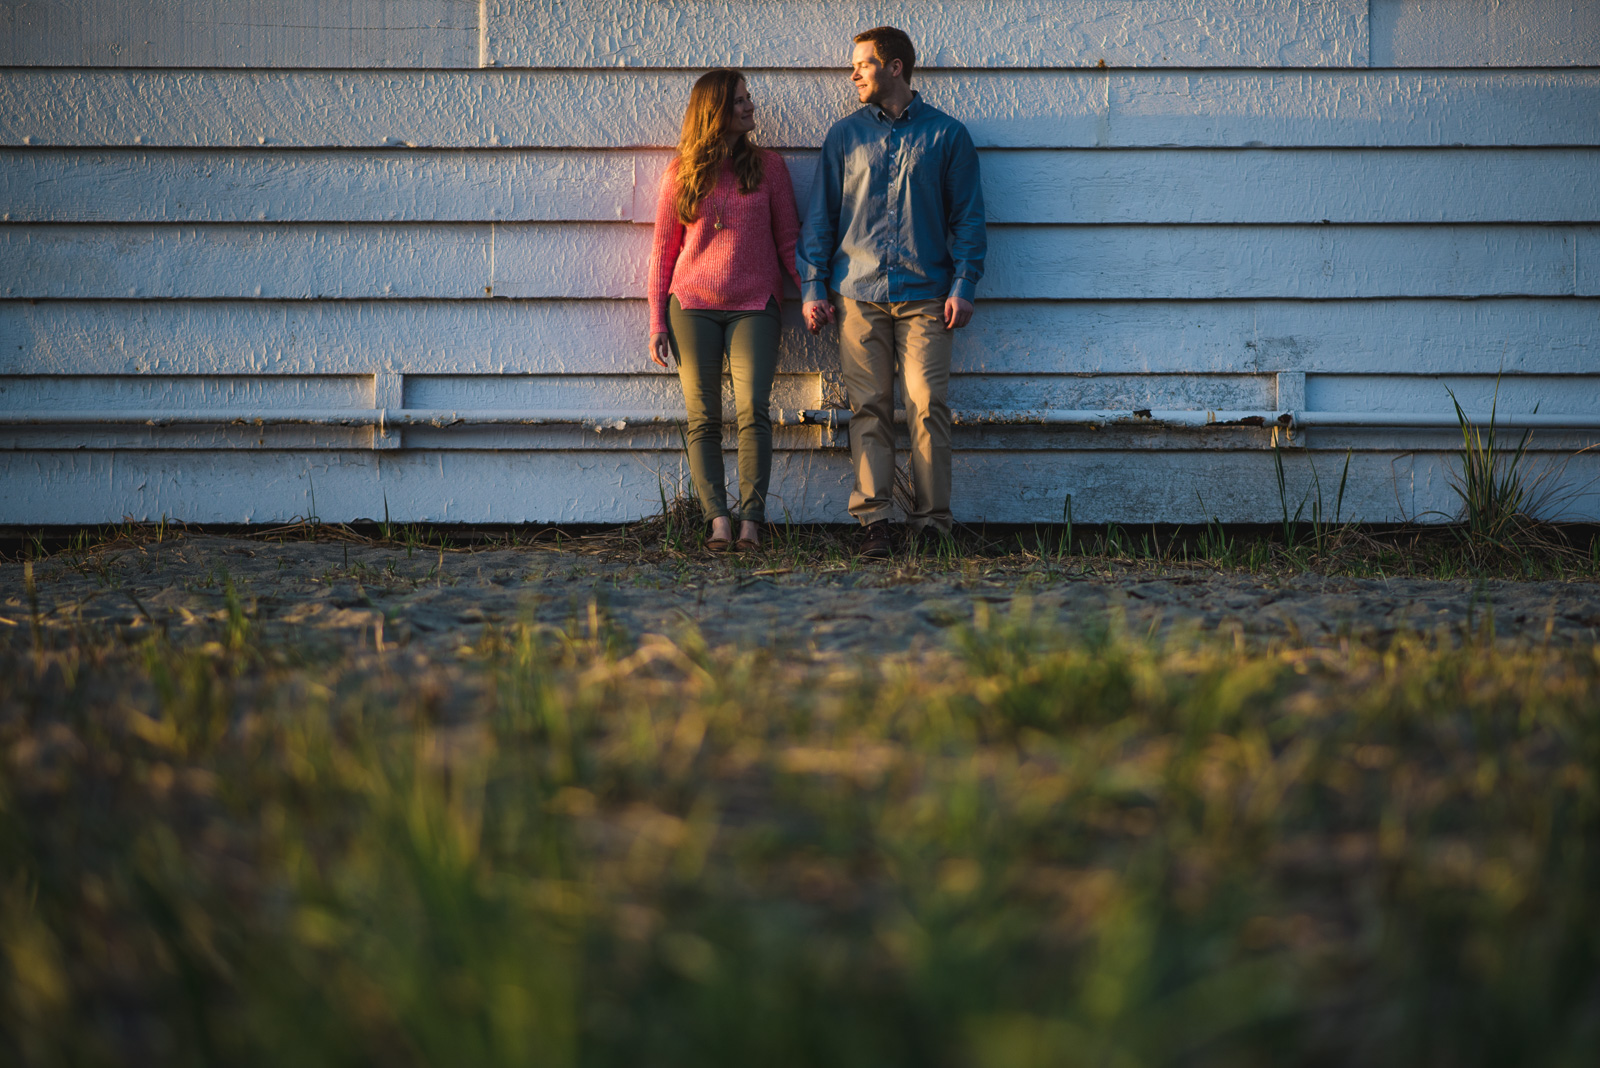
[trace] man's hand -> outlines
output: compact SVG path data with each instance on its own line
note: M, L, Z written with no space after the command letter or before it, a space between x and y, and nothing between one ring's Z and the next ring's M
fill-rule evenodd
M655 333L650 336L649 356L652 361L665 369L671 369L666 359L670 352L670 345L668 333Z
M802 312L806 326L810 333L817 334L823 326L835 322L835 308L827 301L808 301L803 304Z
M962 298L952 295L947 298L944 307L944 325L947 330L953 330L966 326L971 320L974 308L972 303Z

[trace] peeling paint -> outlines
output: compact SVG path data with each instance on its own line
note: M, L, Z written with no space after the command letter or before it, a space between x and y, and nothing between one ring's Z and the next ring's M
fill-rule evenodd
M454 67L475 65L478 30L478 0L255 0L247 8L236 0L79 0L73 3L9 3L8 32L0 38L0 65L147 67Z
M282 71L267 78L235 71L14 70L0 80L0 145L18 145L26 135L38 146L112 147L133 145L189 147L256 146L263 129L275 147L379 147L399 129L416 146L445 148L661 148L675 144L694 71ZM967 124L978 147L1065 148L1090 144L1108 92L1115 118L1108 147L1243 147L1251 145L1352 147L1593 145L1600 142L1600 70L1532 71L1218 71L1199 77L1166 71L1036 71L1022 77L1009 71L927 71L918 74L920 92ZM839 71L786 71L751 75L763 103L756 131L770 148L815 148L831 123L855 107Z
M920 48L919 67L1048 67L1081 65L1219 67L1246 66L1340 67L1363 65L1367 55L1367 0L969 0L960 4L921 2L885 4L869 0L675 0L671 5L644 0L487 0L487 32L496 64L521 67L680 66L798 67L843 64L852 32L888 21L909 31Z

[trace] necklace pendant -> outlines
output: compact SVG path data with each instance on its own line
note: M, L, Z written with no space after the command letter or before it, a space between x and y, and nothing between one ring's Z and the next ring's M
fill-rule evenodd
M724 226L720 219L717 219L714 223L714 230L720 231L724 229Z

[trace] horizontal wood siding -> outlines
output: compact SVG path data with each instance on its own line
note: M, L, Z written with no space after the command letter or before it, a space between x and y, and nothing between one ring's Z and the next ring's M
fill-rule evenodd
M644 270L656 194L694 77L712 63L748 67L760 142L785 152L803 206L826 127L856 106L844 74L851 30L886 20L911 30L920 49L916 88L967 124L980 148L991 244L976 320L956 337L951 405L968 413L1047 409L1276 410L1449 414L1452 391L1468 408L1583 416L1600 407L1600 7L1563 0L656 0L89 0L75 5L0 3L0 417L43 412L451 410L551 409L672 415L683 408L674 378L645 361ZM297 515L449 522L613 522L639 517L688 485L675 428L605 419L597 426L0 426L0 524L169 518L274 523ZM1068 494L1080 522L1273 521L1281 509L1268 432L963 426L956 428L956 511L963 521L1058 521ZM1443 517L1454 509L1450 432L1396 428L1298 432L1285 440L1291 493L1331 483L1351 450L1346 514L1376 521ZM843 521L850 476L842 436L807 426L777 427L773 513ZM806 334L790 299L773 402L782 411L844 405L834 338ZM1600 517L1600 452L1570 461L1568 517ZM1557 465L1600 435L1566 430L1536 436L1537 462Z
M0 66L316 68L424 68L478 66L480 0L76 0L72 2L9 0L0 5Z
M268 450L197 453L174 450L0 452L0 511L18 523L100 523L113 508L121 515L182 517L191 522L274 523L292 515L338 521L384 515L428 522L499 523L526 521L531 513L543 522L623 522L658 509L662 487L670 494L687 480L681 452L593 453L405 450L393 453L348 450L291 454ZM1078 522L1181 523L1271 521L1280 509L1272 455L1265 450L1223 452L1176 450L1156 452L956 453L954 508L965 518L1000 523L1059 520L1069 493ZM1363 454L1352 459L1344 513L1390 522L1454 509L1449 454L1410 452L1399 455ZM775 453L771 507L775 512L818 521L844 521L850 474L847 453L833 451ZM1311 488L1310 468L1319 463L1324 486L1337 479L1343 455L1307 453L1284 457L1291 491L1297 496ZM1600 512L1600 502L1592 491L1574 501L1575 514ZM1600 473L1591 463L1582 476Z
M396 150L377 155L339 150L0 149L0 201L9 222L326 222L613 221L653 222L658 184L671 156L666 151ZM1203 149L1162 151L1070 148L1051 150L984 150L980 154L988 220L995 223L1425 223L1568 222L1600 218L1600 149ZM786 152L799 202L809 198L816 152Z
M636 224L297 224L273 226L124 224L11 226L0 237L0 295L16 298L208 298L329 299L420 298L642 298L651 230ZM1331 225L1261 226L990 226L984 292L989 299L1134 299L1432 297L1595 295L1600 292L1599 261L1577 251L1600 239L1600 226L1442 224L1382 227Z
M0 374L354 374L383 370L406 374L618 374L652 370L639 354L648 319L643 300L429 301L0 301ZM1600 307L1591 300L1506 298L1469 300L1241 301L985 301L980 315L954 339L954 369L961 373L1176 374L1306 372L1465 374L1583 374L1593 372ZM786 306L780 368L816 374L838 366L833 340L805 333L793 302Z
M893 22L924 43L920 67L1276 67L1593 66L1600 51L1600 9L1578 0L1369 0L1351 0L983 0L882 3L859 0L564 0L250 0L82 0L72 4L10 1L0 7L0 65L101 67L380 68L667 66L823 67L844 65L850 27Z
M919 45L919 68L1134 67L1364 67L1368 52L1366 0L966 0L962 2L851 0L572 0L488 0L485 65L530 68L617 66L640 67L847 67L852 29L888 23L906 30Z
M0 146L599 148L660 147L675 144L694 71L631 70L426 72L29 70L10 70L0 82ZM1496 72L1464 71L928 71L917 80L927 99L964 121L979 147L1279 147L1592 146L1600 142L1600 69ZM841 71L753 71L750 89L760 97L756 130L764 144L779 148L815 148L831 124L857 106Z
M1600 65L1600 5L1583 0L1371 0L1371 65L1387 67L1591 67Z

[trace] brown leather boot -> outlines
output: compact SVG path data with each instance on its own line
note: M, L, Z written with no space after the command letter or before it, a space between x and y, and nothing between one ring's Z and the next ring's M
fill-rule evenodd
M861 541L856 554L861 558L875 560L891 558L893 548L891 526L887 520L880 520L867 525L863 528Z

